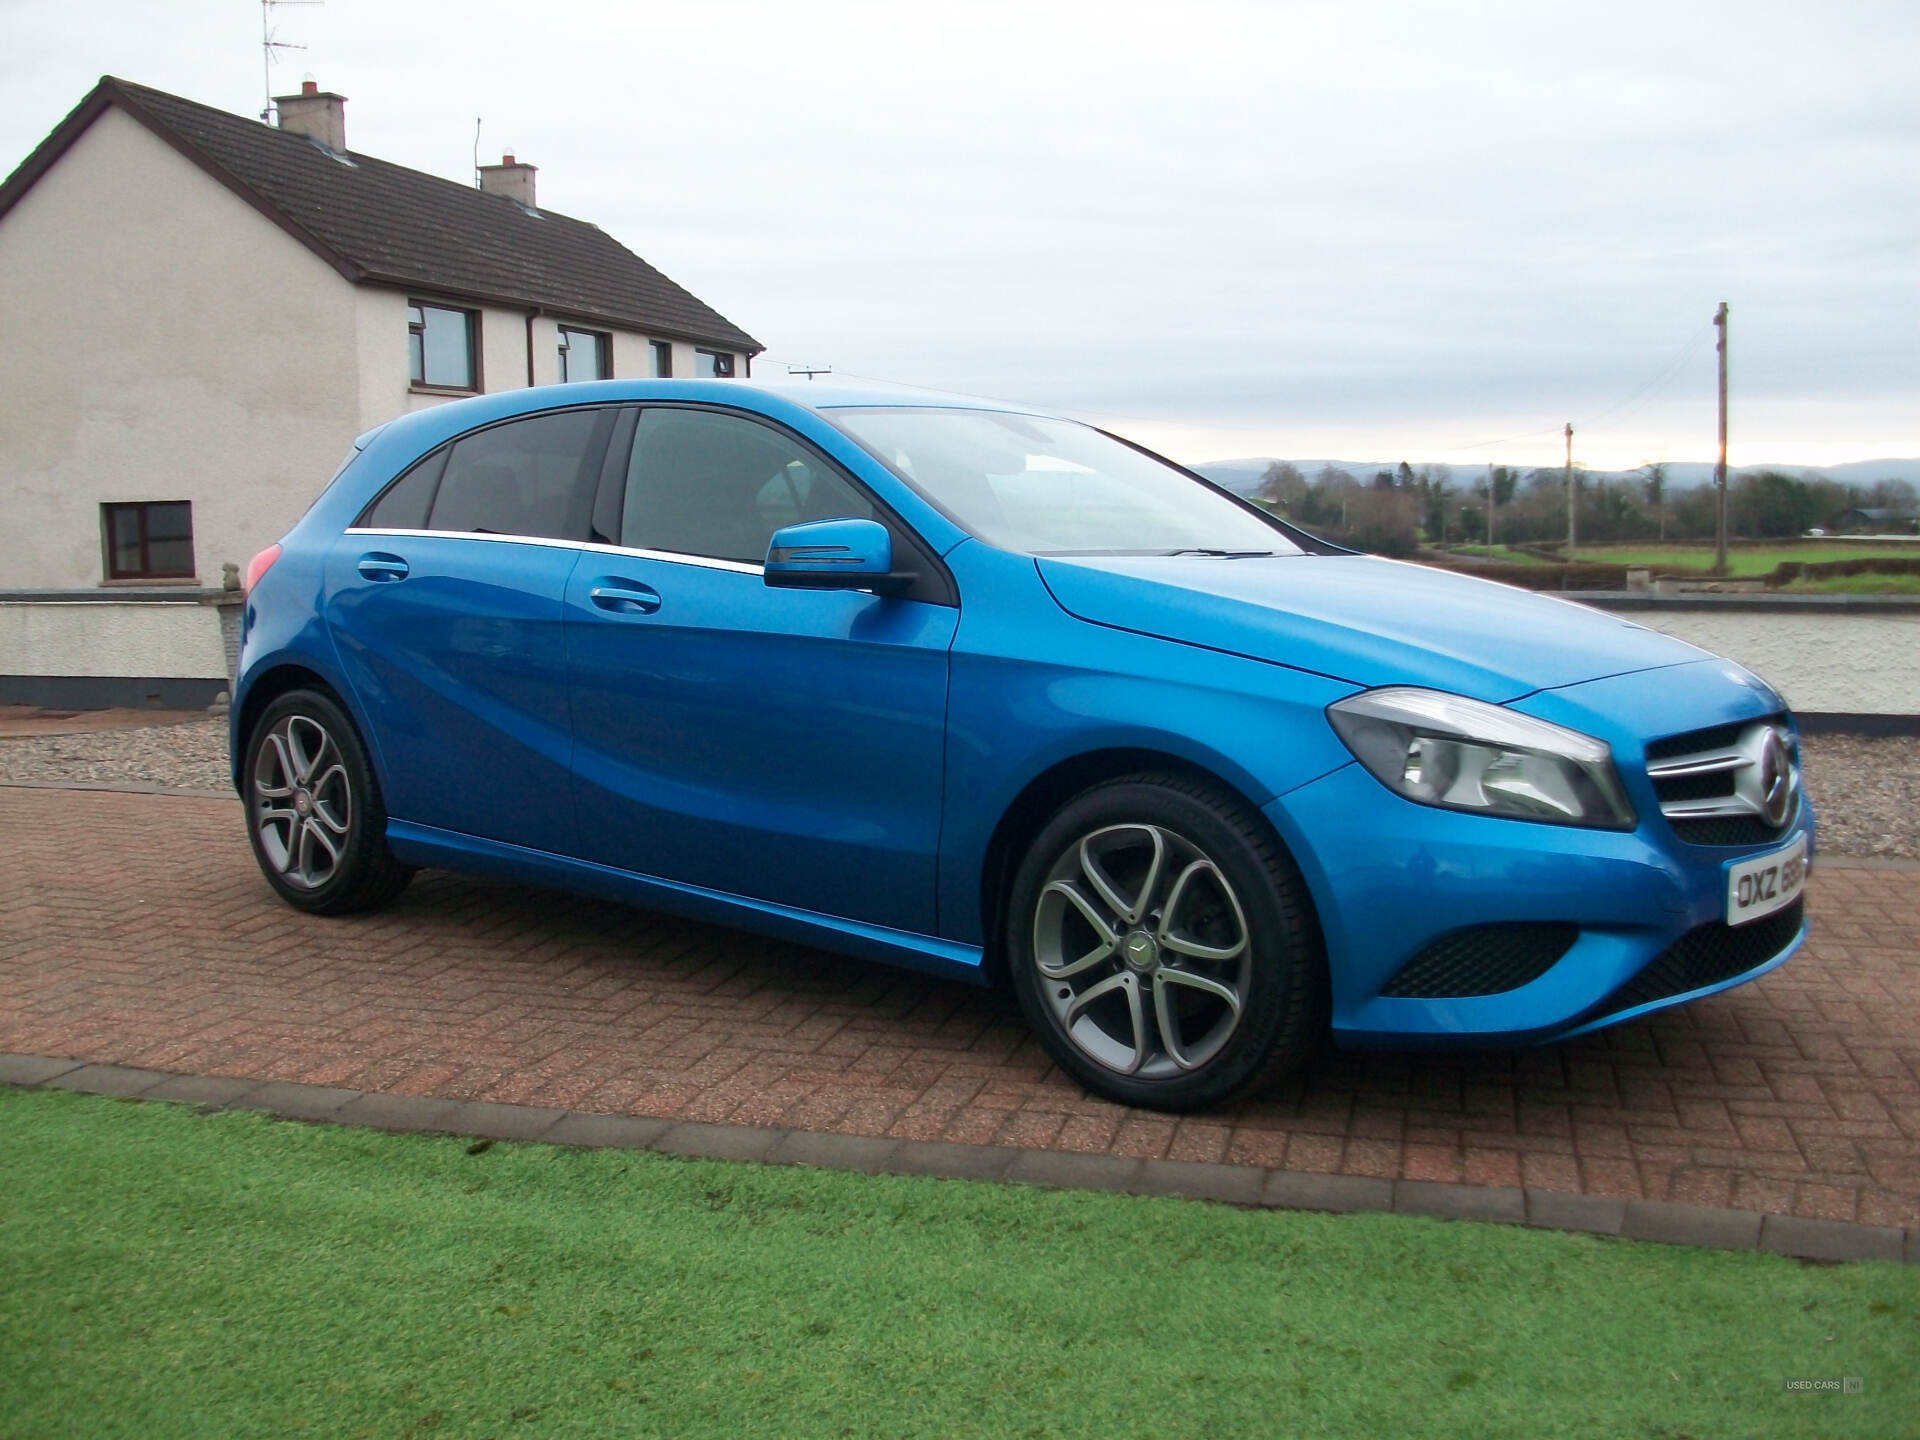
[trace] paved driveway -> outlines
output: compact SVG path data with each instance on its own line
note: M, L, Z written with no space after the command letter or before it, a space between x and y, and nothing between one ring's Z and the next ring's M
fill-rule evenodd
M1782 971L1732 993L1561 1046L1454 1056L1334 1056L1278 1094L1179 1120L1093 1100L1051 1067L1009 998L667 917L508 886L426 874L387 912L338 921L308 918L276 902L254 868L234 802L176 796L0 787L0 1049L164 1069L685 1119L1243 1164L1681 1201L1887 1225L1920 1226L1920 867L1821 863L1810 882L1815 939Z

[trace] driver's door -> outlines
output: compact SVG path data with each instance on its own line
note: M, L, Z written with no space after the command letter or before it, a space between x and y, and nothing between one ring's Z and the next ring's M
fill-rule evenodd
M701 887L925 934L935 932L935 867L940 825L948 654L958 619L954 606L857 592L771 589L759 566L773 530L794 521L876 513L875 506L844 473L794 434L738 412L681 406L643 409L624 476L615 475L618 545L588 551L567 585L564 628L575 746L572 781L580 849L586 859Z

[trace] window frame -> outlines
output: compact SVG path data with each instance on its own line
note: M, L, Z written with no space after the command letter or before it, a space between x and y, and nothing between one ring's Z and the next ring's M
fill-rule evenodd
M617 448L624 456L629 430L623 430L623 412L632 408L628 403L558 405L523 412L480 425L444 440L400 469L363 505L347 529L347 533L373 533L548 545L577 546L592 543L594 515L609 458ZM432 528L433 514L454 448L462 442L495 429L527 421L574 413L591 413L598 422L609 415L613 418L598 446L584 458L581 491L570 503L565 536ZM386 498L425 465L438 461L427 497L423 523L420 528L384 526L374 523L373 517Z
M673 356L673 345L671 341L654 339L649 341L653 359L653 378L673 378L674 371Z
M567 358L574 342L583 339L592 341L596 354L596 366L599 372L595 379L614 379L612 334L608 332L595 330L567 323L558 323L556 329L559 383L588 383L584 380L575 380L567 374Z
M957 609L961 599L950 569L929 544L878 494L845 466L803 435L770 417L728 405L644 401L632 406L633 419L618 426L606 454L593 510L595 530L617 537L623 528L626 485L639 418L645 411L670 410L729 417L757 424L798 449L810 465L816 463L865 499L873 509L875 519L890 531L898 569L901 555L910 556L917 576L913 586L898 597ZM592 548L636 555L660 561L749 574L764 584L764 565L690 553L626 545L613 541L594 544Z
M626 401L604 404L554 406L505 417L446 439L407 463L366 502L347 529L347 534L391 534L473 541L534 544L597 551L748 575L764 586L764 565L619 544L616 539L623 520L626 480L639 417L643 410L670 409L731 416L761 425L788 441L866 498L892 537L898 567L901 555L910 555L918 578L899 598L954 608L961 604L957 584L942 558L898 512L847 467L799 432L766 416L730 405L677 402ZM371 524L371 516L388 494L422 465L467 437L506 423L573 410L618 411L600 466L587 514L586 539L492 534L461 531L383 527ZM425 511L430 522L444 463ZM795 591L781 593L826 595L834 592Z
M480 310L410 295L407 299L409 347L409 390L417 393L463 395L483 393L482 350L482 319ZM424 315L419 323L413 320L412 313L429 309L462 316L465 322L468 376L470 383L466 385L450 385L427 381L424 351L426 322ZM422 356L420 377L414 377L412 361L412 338L417 335L421 338Z
M194 535L191 500L175 500L100 502L100 517L103 548L103 577L106 582L149 581L180 582L197 579L197 559L193 546ZM151 565L148 511L153 507L183 505L187 513L187 532L188 568L184 571L155 571ZM132 511L138 516L140 569L131 571L119 571L115 567L114 515L121 511Z
M736 358L735 353L704 348L696 347L695 351L697 371L699 357L707 357L715 363L715 373L711 377L698 375L694 378L736 378L737 374ZM720 368L724 361L724 369Z

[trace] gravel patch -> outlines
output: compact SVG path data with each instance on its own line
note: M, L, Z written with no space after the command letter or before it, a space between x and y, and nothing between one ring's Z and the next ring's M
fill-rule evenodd
M87 733L0 738L0 781L101 785L130 784L231 793L226 718L220 717L182 723Z
M1864 737L1840 735L1802 736L1801 749L1807 790L1817 811L1819 850L1829 853L1920 859L1920 737Z
M1822 734L1801 739L1807 785L1819 812L1821 849L1829 853L1920 859L1920 737L1873 738ZM0 781L151 785L228 792L227 727L224 717L201 721L86 734L0 738Z

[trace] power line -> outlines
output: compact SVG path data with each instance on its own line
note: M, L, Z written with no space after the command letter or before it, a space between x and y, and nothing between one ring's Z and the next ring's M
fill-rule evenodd
M1581 423L1581 429L1591 429L1631 405L1621 417L1623 419L1635 413L1676 378L1713 332L1710 326L1696 331L1671 363L1663 371L1608 409Z
M1502 438L1456 447L1452 450L1442 453L1460 453L1466 451L1498 447L1518 441L1548 435L1560 435L1561 426L1551 426Z
M1617 416L1623 420L1638 412L1677 377L1714 331L1710 327L1693 331L1671 360L1651 378L1611 406L1590 418L1575 422L1580 430L1588 431ZM1499 447L1523 440L1562 434L1562 426L1552 426L1458 447L1444 453L1458 453Z

